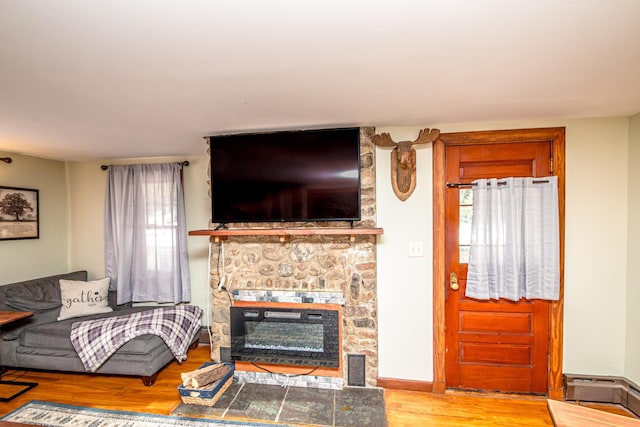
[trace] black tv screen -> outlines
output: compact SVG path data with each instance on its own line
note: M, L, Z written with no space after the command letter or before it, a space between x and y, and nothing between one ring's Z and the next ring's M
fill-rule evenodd
M212 223L253 222L347 221L360 220L360 128L342 128L337 129L294 131L253 134L241 134L210 137L212 201Z

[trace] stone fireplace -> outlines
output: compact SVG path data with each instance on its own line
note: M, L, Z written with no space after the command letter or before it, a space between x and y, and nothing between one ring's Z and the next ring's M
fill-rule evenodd
M364 234L352 236L346 235L321 235L291 236L287 239L270 236L234 236L217 243L212 237L210 262L212 297L211 344L213 360L220 360L221 356L233 351L231 339L231 306L259 307L268 305L287 308L321 310L338 310L340 322L339 365L333 368L324 366L310 376L328 378L328 386L320 379L321 387L341 388L349 377L349 361L355 356L364 363L364 386L375 387L378 374L378 354L376 236ZM360 152L361 160L361 220L352 225L356 228L375 228L375 148L372 139L374 128L363 128L361 132ZM350 228L351 223L311 223L299 224L272 223L268 224L233 224L234 228L338 227ZM247 372L243 380L254 382L263 382L260 376L269 375L265 372ZM291 373L286 369L275 371L275 375ZM218 285L224 277L223 287ZM272 377L268 381L281 381ZM298 377L297 381L308 382Z

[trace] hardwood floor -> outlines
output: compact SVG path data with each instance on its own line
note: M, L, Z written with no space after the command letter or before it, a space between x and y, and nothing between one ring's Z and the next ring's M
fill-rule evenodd
M174 362L161 371L155 385L151 387L144 386L140 378L81 374L64 374L56 372L9 371L2 378L23 381L34 381L40 383L37 387L10 402L0 404L0 417L31 400L39 400L91 407L153 413L169 415L180 402L177 387L180 382L180 373L198 368L201 364L209 359L207 345L189 351L189 359L181 364ZM443 395L429 393L395 390L385 390L386 407L389 427L448 426L553 426L544 397L537 397L449 392ZM600 405L600 409L628 415L625 409Z
M541 398L533 397L514 398L490 395L469 394L448 392L443 395L438 394L392 390L385 390L385 396L387 415L389 426L526 426L549 426L553 425L546 407L546 400Z

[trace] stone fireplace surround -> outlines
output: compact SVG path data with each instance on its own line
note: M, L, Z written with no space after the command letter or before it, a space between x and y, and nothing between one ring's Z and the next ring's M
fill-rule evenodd
M235 371L239 382L282 384L339 389L347 383L348 373L347 355L363 355L365 359L365 383L367 387L375 387L378 374L377 278L376 237L372 235L348 236L349 223L306 223L297 227L345 227L346 235L323 235L293 236L288 240L281 241L272 236L237 236L218 242L211 237L210 265L212 294L211 351L214 360L221 360L221 350L230 347L229 309L232 303L254 301L305 304L342 304L342 376L302 375L294 377L278 373ZM362 128L360 148L361 166L361 220L352 225L356 228L375 228L375 148L372 139L374 128ZM232 224L233 228L285 228L294 226L286 223L258 224ZM218 290L219 279L224 276L224 290ZM219 259L223 252L225 259Z

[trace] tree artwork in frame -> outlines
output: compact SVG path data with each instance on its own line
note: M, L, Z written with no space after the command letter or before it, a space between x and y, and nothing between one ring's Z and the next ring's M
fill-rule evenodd
M0 240L35 239L39 238L39 194L38 190L0 186Z

